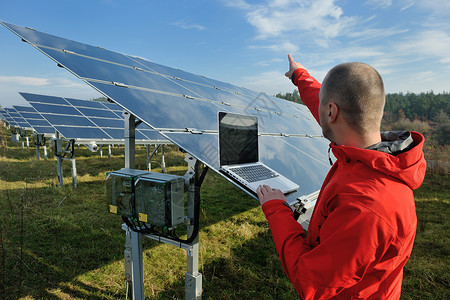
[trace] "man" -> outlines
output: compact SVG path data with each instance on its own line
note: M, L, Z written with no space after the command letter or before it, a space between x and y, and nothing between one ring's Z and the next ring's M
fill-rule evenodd
M330 146L336 159L324 182L317 200L305 239L305 231L293 217L292 210L282 203L286 200L281 191L260 185L257 192L272 233L275 245L285 272L302 299L399 299L400 295L404 266L412 250L417 223L413 193L422 183L426 168L422 148L424 139L421 134L414 132L393 132L379 133L385 100L383 82L377 71L368 65L361 63L350 63L338 65L329 71L321 85L289 54L290 69L286 74L299 89L301 98L321 126L325 137L331 141Z

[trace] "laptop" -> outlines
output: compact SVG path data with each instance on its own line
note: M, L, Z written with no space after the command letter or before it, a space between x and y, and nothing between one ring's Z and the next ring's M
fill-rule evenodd
M279 189L285 194L298 190L299 186L282 175L265 165L259 161L258 142L258 118L253 116L243 115L225 112L219 112L219 149L220 171L225 174L234 181L242 185L251 191L256 194L256 189L261 185L268 185L275 189Z

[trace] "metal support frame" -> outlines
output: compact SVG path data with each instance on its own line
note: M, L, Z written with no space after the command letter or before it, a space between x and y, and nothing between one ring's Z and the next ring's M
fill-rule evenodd
M164 146L162 143L161 148L161 160L162 158L161 165L162 173L166 173L165 157L164 152Z
M142 234L131 230L127 226L126 235L125 264L125 269L131 272L131 279L125 274L127 282L127 292L131 284L131 291L133 299L144 299L143 268L142 243ZM135 116L126 111L123 112L125 127L124 137L125 139L125 168L135 169Z
M74 140L60 139L57 131L55 140L53 138L54 144L54 149L55 155L57 159L57 174L59 182L61 187L63 186L63 179L62 160L70 160L72 168L72 181L73 187L77 187L77 178L76 163L74 153L74 146L75 148ZM67 142L66 146L63 148L62 142Z
M149 154L150 152L150 145L147 144L146 147L147 158L147 162L148 170L151 171L151 158L157 153L160 148L161 150L161 165L162 173L165 173L166 171L165 157L164 150L164 144L155 144L155 148L151 154Z
M198 272L199 248L199 239L198 234L191 244L191 249L187 250L187 267L185 275L185 299L201 299L202 289L202 274ZM198 167L199 161L189 154L186 154L186 160L188 164L188 170L185 176L188 187L188 219L194 220L195 216L195 199L196 187L194 183L195 176L198 176ZM194 228L193 224L188 225L187 235L189 236L193 234Z
M126 233L126 241L124 253L125 273L125 277L127 285L127 296L130 291L133 299L144 299L143 257L142 240L143 234L131 230L127 225L123 224L122 227ZM202 274L198 272L199 248L199 243L198 232L195 238L191 243L185 243L155 235L143 235L146 237L178 247L186 250L187 254L187 264L185 276L185 299L201 299L202 289ZM198 168L199 162L192 156L187 154L185 159L188 163L188 171L185 176L185 182L188 187L188 207L187 214L188 228L187 237L194 235L194 217L200 217L195 215L195 203L199 187L196 184L198 173ZM135 117L127 112L124 112L125 122L125 168L135 168ZM165 172L164 152L162 151L163 161L162 168ZM147 156L149 152L149 146L147 146ZM152 155L158 151L156 147Z
M47 151L45 143L46 143L46 139L44 135L45 134L37 134L35 135L36 139L35 144L36 148L36 152L37 160L40 160L40 151L39 153L40 147L43 147L44 151L44 159L47 160Z

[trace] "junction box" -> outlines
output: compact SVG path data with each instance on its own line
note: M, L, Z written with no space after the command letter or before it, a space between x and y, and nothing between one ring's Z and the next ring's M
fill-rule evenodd
M174 175L124 168L120 169L122 170L110 172L107 176L107 198L109 202L109 212L137 220L146 223L157 226L172 228L184 222L184 198L185 182L184 177Z

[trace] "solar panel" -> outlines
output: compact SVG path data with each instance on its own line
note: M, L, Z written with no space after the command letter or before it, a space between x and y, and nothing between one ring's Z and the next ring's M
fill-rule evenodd
M39 114L44 121L55 129L66 138L71 139L86 139L99 141L106 140L124 140L124 120L117 112L121 110L116 104L106 106L100 102L91 101L36 94L24 93L19 93L32 105L32 109ZM136 140L161 141L167 140L157 132L152 135L152 139L146 135L147 129L142 130L138 129L136 132ZM116 111L110 110L115 106Z
M11 127L19 127L19 126L9 114L7 110L5 108L2 113L3 116L6 121Z
M160 131L173 142L214 169L218 171L218 155L213 154L217 151L218 112L222 111L257 116L259 121L261 160L301 186L298 195L308 194L318 190L329 168L327 153L328 141L324 139L320 128L305 106L280 99L205 77L161 65L141 59L43 33L30 29L6 23L1 23L6 27L68 70L156 130Z
M4 115L5 114L6 114L5 110L1 107L0 108L0 119L7 121L6 120L6 119Z
M15 109L16 108L5 108L5 110L8 114L12 122L12 123L9 124L16 124L13 126L18 127L28 130L32 130L31 126L28 123Z
M37 134L53 135L55 134L55 130L33 107L29 106L17 106L15 105L13 106L16 110L30 125Z

